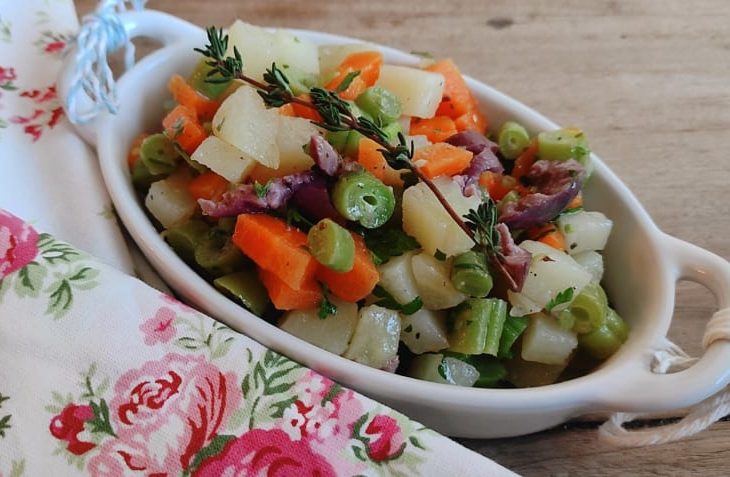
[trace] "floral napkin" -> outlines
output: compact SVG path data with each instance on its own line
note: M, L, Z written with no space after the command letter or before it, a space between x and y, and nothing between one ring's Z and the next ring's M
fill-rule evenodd
M28 0L0 3L0 477L48 475L240 475L302 476L359 475L514 475L506 469L386 407L360 395L276 353L128 275L133 268L91 151L75 136L62 114L53 84L61 56L78 25L71 1Z

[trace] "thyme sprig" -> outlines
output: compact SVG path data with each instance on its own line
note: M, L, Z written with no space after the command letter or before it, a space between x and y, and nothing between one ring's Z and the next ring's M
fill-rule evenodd
M318 87L311 88L309 92L310 101L294 96L286 75L273 63L263 76L263 83L244 74L244 61L238 49L234 46L232 57L227 55L228 47L228 35L221 29L210 26L207 30L208 44L203 48L194 48L207 59L206 64L211 67L206 81L214 83L224 83L236 79L247 83L254 87L267 105L271 107L279 107L290 103L294 103L315 110L323 120L314 123L328 131L342 131L353 130L374 141L381 146L379 150L390 167L394 169L407 171L430 189L445 210L454 221L478 246L482 247L486 255L495 259L496 263L501 263L499 248L499 236L495 229L497 218L495 203L488 198L475 210L470 210L466 216L462 217L455 211L435 184L413 164L414 149L413 142L408 144L404 135L399 133L395 144L390 143L380 124L362 116L356 117L349 104L337 95L337 91L331 91ZM346 76L345 81L351 81L358 74L354 72Z

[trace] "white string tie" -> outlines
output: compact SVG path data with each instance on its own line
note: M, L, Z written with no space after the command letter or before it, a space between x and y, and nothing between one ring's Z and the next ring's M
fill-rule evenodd
M92 119L104 109L115 114L118 110L118 103L114 78L108 62L108 54L125 46L125 68L130 68L134 63L134 46L129 40L124 26L118 14L126 11L128 3L135 11L143 8L147 0L102 0L96 11L85 16L76 39L76 67L66 99L67 115L73 124L83 124ZM82 92L91 100L91 106L85 111L79 111L79 97Z
M599 439L617 446L626 447L635 447L667 443L683 439L702 431L730 413L730 388L726 388L692 407L687 415L678 421L667 425L645 429L627 430L622 425L634 420L650 416L648 413L615 413L599 428ZM689 356L674 343L667 341L667 346L653 354L652 371L659 374L683 370L691 366L697 359ZM702 344L705 349L715 341L730 340L730 307L716 312L708 323L703 338Z

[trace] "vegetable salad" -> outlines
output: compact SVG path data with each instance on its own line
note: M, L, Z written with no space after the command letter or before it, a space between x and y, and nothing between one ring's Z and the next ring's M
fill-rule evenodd
M367 44L317 46L284 31L269 31L238 21L224 33L211 28L198 65L189 77L173 76L168 83L172 98L159 132L139 136L128 156L132 179L167 243L217 289L264 319L321 348L369 366L441 383L483 387L521 387L547 384L585 373L613 354L627 338L628 326L610 305L602 286L603 250L613 224L603 213L583 209L582 188L591 175L590 153L584 133L575 127L531 134L520 123L489 124L456 65L450 60L425 60L419 68L385 64L381 53Z

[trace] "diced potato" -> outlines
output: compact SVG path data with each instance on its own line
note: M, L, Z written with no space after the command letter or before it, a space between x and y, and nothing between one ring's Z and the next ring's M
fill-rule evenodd
M472 247L473 243L466 233L457 225L444 209L436 197L424 183L420 183L405 190L403 197L403 228L410 235L417 239L427 253L433 255L437 249L449 256L455 255L466 251ZM433 182L458 214L463 217L470 209L476 209L481 201L480 197L476 194L470 197L466 197L462 194L461 187L448 177L436 177Z
M425 251L412 257L411 262L412 270L419 296L421 297L425 307L431 310L439 310L453 307L464 301L465 295L454 288L450 278L450 269L449 262L438 260Z
M279 120L279 126L276 139L279 152L279 167L275 169L262 165L258 165L251 174L251 178L262 184L272 178L305 171L311 168L314 163L313 159L303 150L303 146L308 144L312 135L320 134L320 130L307 119L293 117L281 116Z
M522 359L551 365L566 365L571 354L578 344L577 336L573 331L563 329L553 317L540 313L530 317L530 322L522 337L522 348L521 355Z
M591 274L578 265L572 257L549 246L535 241L527 240L520 243L521 247L532 254L531 264L527 278L520 293L508 291L509 300L513 307L510 313L513 316L522 316L540 311L560 293L569 288L573 288L573 297L577 296L580 292L591 280ZM554 308L558 310L567 306L569 302Z
M416 135L414 136L405 136L406 144L410 146L411 142L413 143L414 150L419 150L432 144L425 135Z
M593 281L600 282L603 276L604 270L603 256L599 253L595 251L587 251L572 255L575 261L592 275Z
M293 69L300 73L317 76L320 74L318 47L313 43L302 39L288 32L282 30L278 30L274 33L275 49L275 56L274 60L278 66L284 71L288 69Z
M445 357L441 354L425 354L414 357L408 374L415 378L440 383L472 387L479 377L479 371L473 366L465 362L455 358L449 357Z
M145 198L145 206L150 212L159 222L166 229L176 226L190 219L196 210L197 203L188 190L188 185L190 181L190 177L186 170L173 174L165 179L152 183Z
M253 168L256 166L257 162L250 158L245 156L238 148L214 136L208 136L194 152L190 158L195 161L208 167L214 172L228 180L229 182L238 183L246 179Z
M326 84L334 75L341 62L350 54L365 51L373 51L378 49L366 43L350 43L348 44L340 44L320 45L318 49L319 64L322 83Z
M408 315L401 314L401 333L400 338L413 353L420 354L427 352L435 352L447 348L449 344L447 337L445 321L446 317L444 312L437 312L423 308L415 313Z
M359 313L359 319L349 347L345 353L344 357L374 368L382 368L393 358L397 355L398 345L400 337L401 327L400 319L396 311L388 309L375 305L371 305L362 308Z
M400 256L390 258L388 262L378 267L379 276L380 276L379 284L397 300L401 304L407 304L414 300L418 295L416 284L411 265L412 252L407 252Z
M433 117L441 100L445 81L443 76L439 74L409 67L390 65L382 65L380 75L376 84L394 93L401 101L403 115L424 118Z
M318 317L319 309L297 310L287 312L281 319L279 323L280 328L304 340L330 352L340 355L345 352L355 329L358 318L357 304L331 298L332 303L337 307L337 312L322 319Z
M279 126L279 115L277 111L266 108L262 99L252 87L243 86L238 89L223 102L213 118L212 129L214 135L239 149L246 159L250 159L271 168L279 168L279 151L276 140Z
M584 211L575 213L561 215L558 219L557 223L566 240L568 254L574 255L581 252L603 250L606 244L613 225L612 221L600 212L592 211L589 212Z
M233 51L234 45L238 50L244 59L244 66L247 75L257 80L262 80L265 70L271 67L272 62L276 59L277 39L275 34L264 29L244 22L240 20L236 20L234 24L228 30L229 39L227 56L233 56Z

